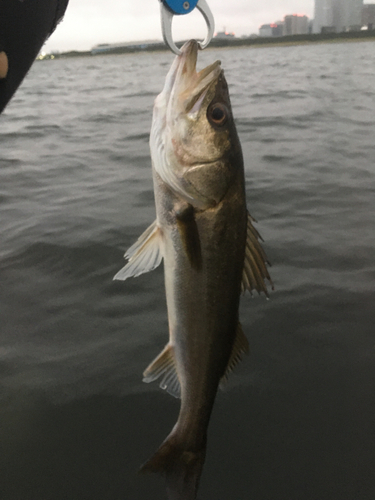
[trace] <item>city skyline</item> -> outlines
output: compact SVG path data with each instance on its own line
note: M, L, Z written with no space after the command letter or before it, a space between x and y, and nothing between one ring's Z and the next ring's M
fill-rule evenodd
M76 50L82 51L91 50L94 46L104 43L111 44L145 40L162 40L160 21L159 0L143 0L142 4L132 2L132 0L70 0L66 15L53 34L43 47L43 52L49 53ZM276 0L265 0L260 4L251 4L246 0L232 0L229 7L220 0L207 0L215 17L215 32L227 31L239 37L259 34L259 28L263 25L269 25L282 20L289 15L297 14L308 17L310 21L314 21L314 13L318 11L319 17L319 6L324 2L357 2L361 0L286 0L281 3ZM173 22L173 35L175 40L181 40L191 38L203 38L206 33L206 25L201 15L197 10L186 16L176 16ZM374 0L370 2L366 0L363 5L373 4ZM315 32L320 32L320 28L316 28Z
M119 43L129 41L155 39L162 40L159 9L159 0L142 0L142 3L129 0L70 0L64 19L44 46L43 51L47 52L77 50L89 50L94 46L101 43ZM276 0L265 0L261 3L251 3L247 0L232 0L229 4L219 0L207 0L215 18L216 32L226 30L238 36L258 34L259 28L262 24L283 18L289 14L298 13L306 15L311 19L314 11L314 0L286 0L281 3ZM176 40L204 37L206 33L205 21L197 10L188 15L175 17L173 23L173 33Z

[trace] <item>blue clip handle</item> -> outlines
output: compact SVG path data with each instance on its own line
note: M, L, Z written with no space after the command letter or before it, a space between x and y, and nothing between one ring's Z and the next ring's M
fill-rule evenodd
M196 6L198 2L198 0L163 0L163 2L170 10L174 15L182 15L190 13Z
M214 18L206 0L194 0L190 1L176 0L160 0L161 10L161 19L163 39L167 45L175 54L179 55L181 52L174 42L172 35L172 22L174 15L186 14L192 11L196 7L202 14L206 22L208 30L207 34L203 42L198 42L200 49L204 49L208 45L212 38L214 33Z

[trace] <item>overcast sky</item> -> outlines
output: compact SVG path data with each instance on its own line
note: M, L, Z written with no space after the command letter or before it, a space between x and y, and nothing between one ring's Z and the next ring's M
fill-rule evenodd
M43 48L44 52L75 50L89 50L95 45L101 43L113 43L137 40L162 39L160 23L160 13L159 0L70 0L65 17ZM260 24L271 23L281 19L288 14L303 14L313 18L314 0L207 0L215 18L216 31L221 31L225 28L228 32L234 32L236 36L247 35L258 33ZM197 9L190 14L174 18L173 24L174 40L200 37L203 38L206 32L205 23Z

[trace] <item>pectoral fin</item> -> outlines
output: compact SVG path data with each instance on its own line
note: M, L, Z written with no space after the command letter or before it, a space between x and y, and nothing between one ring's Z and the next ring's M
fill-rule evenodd
M200 270L202 266L202 258L200 240L198 229L195 217L194 206L184 203L179 206L175 209L177 225L186 254L193 269Z
M128 263L114 276L113 280L124 280L130 277L135 277L154 269L160 264L163 256L161 249L161 230L155 220L138 239L135 244L132 245L125 254L125 258L128 259Z
M238 363L241 361L243 354L248 354L249 350L249 346L248 341L243 331L240 323L238 323L235 340L233 346L226 370L220 382L220 388L224 388L223 387L227 381L230 374Z
M163 350L147 368L143 374L143 382L150 383L162 377L160 384L160 387L176 398L180 398L181 388L176 369L175 360L172 346L168 343Z
M256 290L259 294L263 291L268 298L268 291L265 281L267 278L273 290L273 284L267 269L267 264L270 265L266 255L259 241L262 240L261 236L251 223L255 220L248 213L247 230L247 234L245 258L242 280L242 292Z

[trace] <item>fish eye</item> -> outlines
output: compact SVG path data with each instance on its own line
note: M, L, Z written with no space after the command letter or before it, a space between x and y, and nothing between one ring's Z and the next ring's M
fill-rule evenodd
M227 121L228 115L228 111L226 107L222 104L220 103L216 103L211 105L208 109L207 116L211 124L218 125L222 125Z

